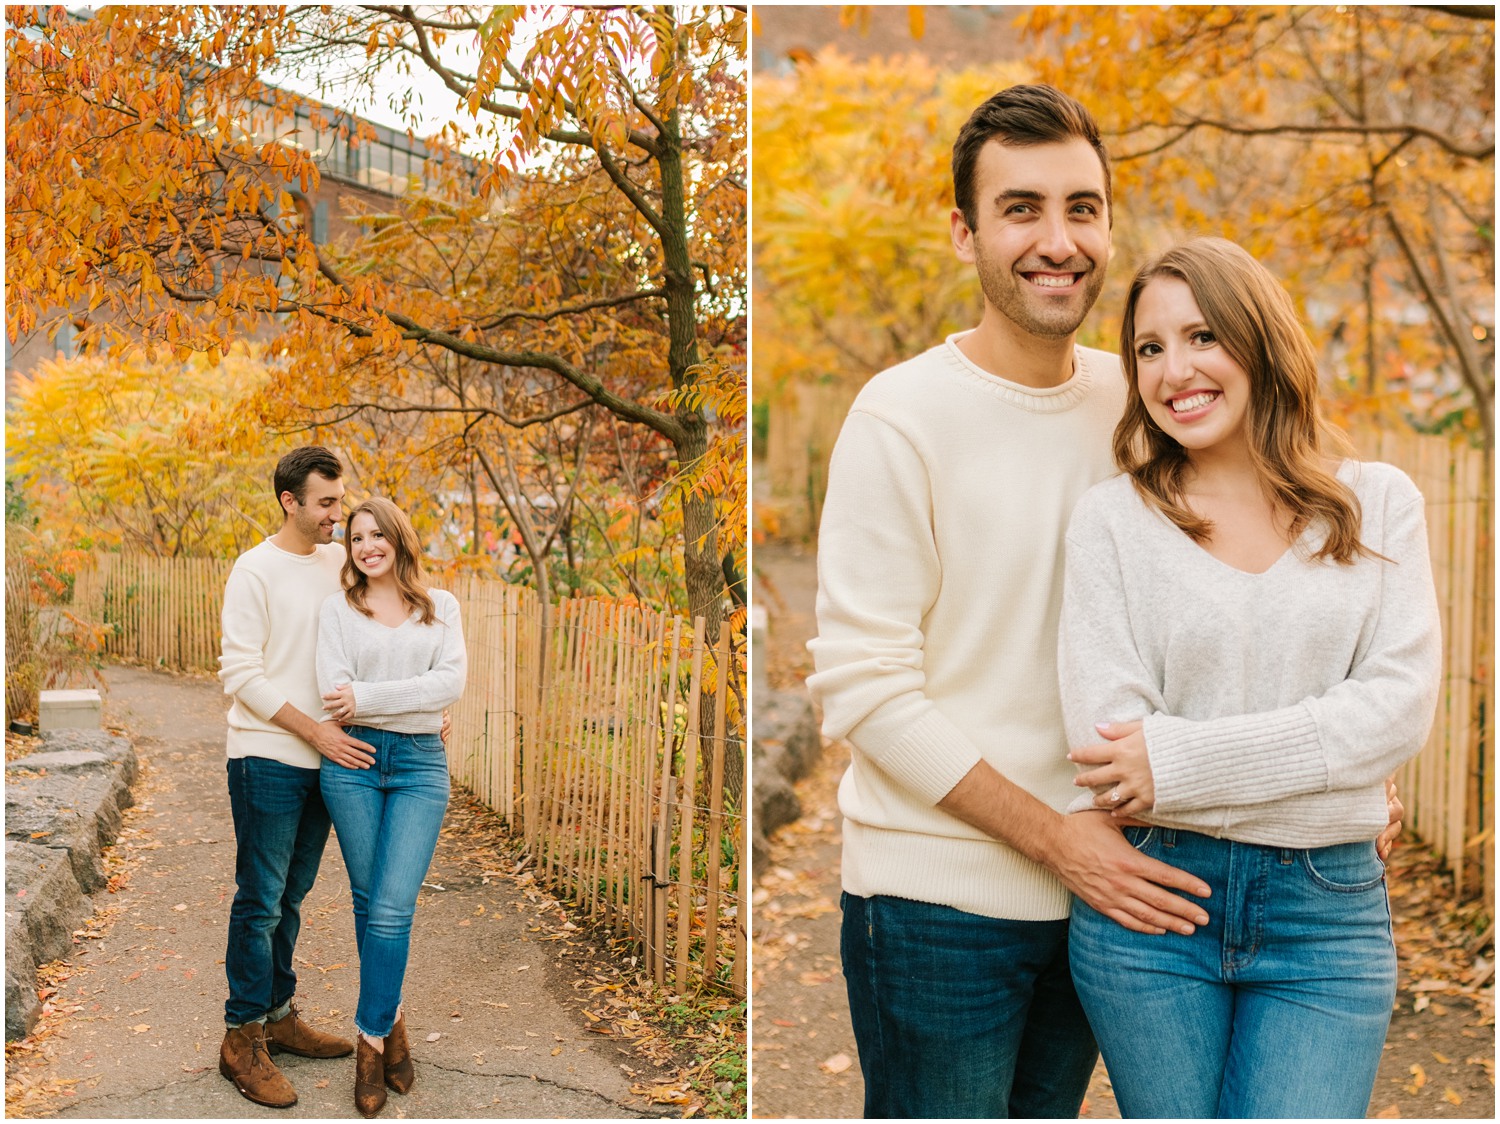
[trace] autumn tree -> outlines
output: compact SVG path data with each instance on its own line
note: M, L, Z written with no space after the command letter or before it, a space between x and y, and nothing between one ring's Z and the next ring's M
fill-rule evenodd
M279 518L269 484L275 461L291 444L260 440L229 443L205 436L219 429L221 418L247 403L268 379L265 366L241 347L214 368L201 358L182 364L165 380L157 367L139 358L123 362L94 357L46 362L14 383L6 439L10 470L29 480L25 503L40 531L61 549L84 541L100 548L124 546L154 554L232 556L277 530Z
M1213 232L1238 240L1270 266L1301 299L1341 370L1340 390L1402 412L1419 425L1461 424L1492 447L1494 395L1494 9L1344 5L1279 7L1037 7L1024 19L1036 74L1083 99L1102 122L1116 173L1120 223L1137 225L1137 242L1154 249L1192 233ZM1448 380L1431 402L1416 401L1408 390L1424 375Z
M791 379L838 379L858 385L881 369L930 347L947 333L977 322L978 286L954 261L947 220L952 204L949 168L951 139L973 107L1006 82L1025 80L1021 69L942 71L919 58L854 62L829 49L785 77L756 76L754 211L755 219L757 394L768 393Z
M18 9L7 39L7 272L11 336L34 330L44 309L88 309L81 344L219 356L228 342L280 318L291 362L273 392L310 408L314 425L361 413L446 415L451 422L442 455L453 472L466 472L502 427L516 431L589 410L647 430L671 450L688 610L719 630L726 578L743 564L743 508L711 468L743 444L707 392L734 398L744 283L743 14L733 9L334 8L107 8L91 21ZM454 152L427 170L433 186L346 247L315 244L298 207L320 175L314 152L278 142L297 100L263 84L267 66L331 58L356 49L368 72L395 61L438 77L461 108L446 138ZM610 268L589 272L526 259L507 207L536 193L568 196L546 222L558 245L590 239L609 247ZM486 222L507 231L494 259L465 254ZM431 378L432 370L481 370L460 389ZM456 42L468 46L468 64L448 51ZM422 270L402 256L422 246ZM595 214L616 225L603 240Z

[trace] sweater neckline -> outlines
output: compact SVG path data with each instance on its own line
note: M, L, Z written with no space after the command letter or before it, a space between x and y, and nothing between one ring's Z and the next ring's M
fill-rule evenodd
M267 546L278 555L301 564L311 564L320 560L323 556L322 546L336 544L315 544L313 551L307 554L300 554L289 551L279 546L270 536L263 540L263 545Z
M1067 411L1085 400L1094 382L1094 376L1083 348L1073 345L1074 369L1069 379L1055 387L1038 388L1011 381L982 368L967 357L957 345L976 329L967 329L948 336L939 350L945 355L952 369L973 384L983 388L987 392L1021 409L1036 413L1055 413Z
M1219 558L1148 503L1132 485L1130 491L1140 505L1153 514L1169 533L1185 544L1191 553L1200 557L1213 567L1252 583L1264 579L1287 564L1289 559L1294 561L1305 560L1311 556L1317 545L1316 535L1320 529L1316 524L1309 524L1266 569L1259 571L1245 570ZM1359 462L1351 458L1342 458L1334 474L1338 480L1352 488L1356 480Z

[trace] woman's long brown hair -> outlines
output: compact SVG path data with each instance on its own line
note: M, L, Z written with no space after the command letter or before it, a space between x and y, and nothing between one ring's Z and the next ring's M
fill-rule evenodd
M420 543L409 518L391 501L382 497L371 497L360 504L350 515L346 523L346 558L341 573L341 582L350 606L367 616L374 616L366 603L369 579L354 563L352 553L352 526L356 516L369 513L387 542L395 551L393 574L402 600L413 610L420 612L422 625L430 625L435 619L435 605L425 586L425 577L420 562L421 552Z
M1311 524L1327 528L1324 540L1311 557L1349 564L1362 555L1376 556L1360 543L1361 511L1354 492L1323 466L1328 455L1352 456L1349 441L1322 416L1319 403L1316 353L1297 316L1290 296L1268 271L1240 247L1222 238L1199 238L1170 249L1140 269L1129 287L1121 333L1121 359L1129 384L1126 409L1114 433L1113 450L1117 466L1132 479L1141 497L1197 542L1211 535L1212 523L1191 511L1182 490L1190 463L1188 452L1152 420L1139 391L1135 333L1136 310L1141 294L1152 279L1171 276L1187 284L1218 344L1248 373L1250 392L1245 421L1252 466L1266 496L1290 515L1293 541Z

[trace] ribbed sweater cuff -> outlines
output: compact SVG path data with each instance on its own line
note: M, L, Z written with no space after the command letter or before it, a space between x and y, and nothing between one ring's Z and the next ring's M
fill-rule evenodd
M1328 773L1313 715L1300 704L1274 712L1195 721L1157 714L1146 718L1143 725L1155 791L1155 809L1164 814L1210 807L1264 803L1290 794L1325 791L1328 787Z
M420 688L411 679L376 683L356 682L353 686L356 704L356 717L378 714L383 715L404 713L421 710Z
M269 722L289 700L269 679L261 679L247 685L235 694L236 699L253 714L265 721Z
M933 806L937 805L981 759L979 752L965 734L934 707L905 727L895 739L883 746L871 744L860 736L860 727L851 732L850 740L903 787L919 799Z

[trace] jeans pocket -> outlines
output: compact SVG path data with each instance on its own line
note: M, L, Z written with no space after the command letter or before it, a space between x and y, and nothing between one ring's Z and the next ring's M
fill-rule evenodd
M1345 893L1363 892L1383 885L1385 874L1385 868L1372 842L1341 844L1300 851L1303 866L1313 883L1326 890Z
M433 733L431 734L419 734L413 735L413 743L419 749L432 752L443 752L445 748L440 734Z
M1160 831L1156 826L1140 827L1129 826L1122 829L1124 837L1137 851L1145 852L1155 844Z

